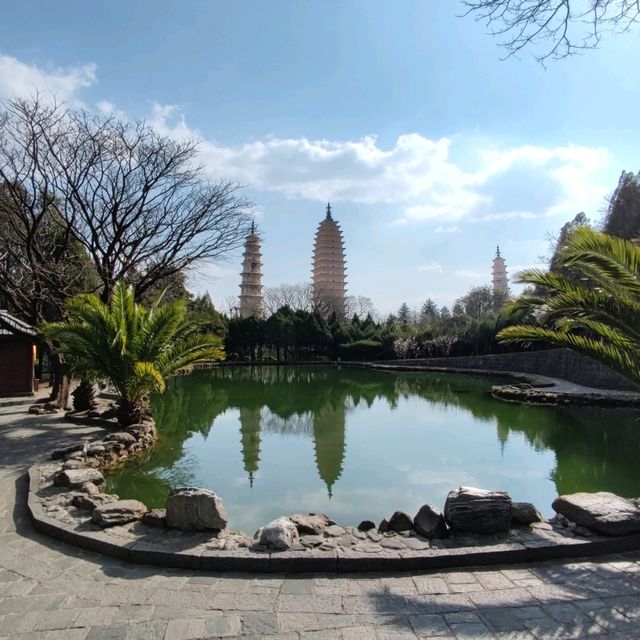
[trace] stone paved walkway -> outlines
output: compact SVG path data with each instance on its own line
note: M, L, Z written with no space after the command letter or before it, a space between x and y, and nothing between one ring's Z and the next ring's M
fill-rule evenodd
M280 575L259 576L211 574L133 565L60 544L33 531L25 512L25 469L71 435L92 430L56 422L55 418L29 416L23 407L0 407L0 640L121 640L213 638L217 637L367 640L434 638L534 640L569 638L640 638L640 554L602 558L595 562L561 562L473 571L455 570L424 574L287 577Z

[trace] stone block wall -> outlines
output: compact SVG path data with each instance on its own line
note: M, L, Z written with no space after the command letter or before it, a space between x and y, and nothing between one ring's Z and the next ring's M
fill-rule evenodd
M569 349L563 348L526 352L443 358L430 358L395 361L399 364L410 364L439 367L520 372L559 378L582 385L597 388L639 391L639 388L632 381L594 360Z

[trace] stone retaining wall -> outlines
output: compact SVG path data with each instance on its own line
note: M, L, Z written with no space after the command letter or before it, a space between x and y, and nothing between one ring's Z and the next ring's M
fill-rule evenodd
M431 358L384 361L384 364L411 364L446 368L520 372L560 378L581 385L598 388L638 391L638 386L628 379L596 361L569 349L560 348L539 351L443 358Z

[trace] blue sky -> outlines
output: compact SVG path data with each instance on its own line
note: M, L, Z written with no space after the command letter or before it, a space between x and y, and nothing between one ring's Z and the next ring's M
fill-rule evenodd
M165 134L201 138L201 159L209 176L235 179L246 185L263 237L265 286L308 281L314 232L329 199L345 234L350 294L370 297L382 313L394 311L404 301L416 307L427 297L447 306L474 285L488 284L495 245L499 243L510 273L538 263L548 248L547 236L582 209L596 221L622 169L640 170L637 110L640 103L640 31L606 40L600 49L541 67L528 51L509 61L480 23L456 16L463 11L460 2L356 0L229 2L62 2L16 2L0 21L0 96L27 95L39 88L94 111L120 111L125 118L147 118ZM238 292L239 255L227 263L205 266L191 280L193 288L209 291L219 307Z

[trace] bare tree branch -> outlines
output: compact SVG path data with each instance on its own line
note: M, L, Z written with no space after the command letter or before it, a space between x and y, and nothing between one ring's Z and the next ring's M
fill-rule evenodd
M95 116L84 111L74 111L62 105L45 105L37 98L3 102L0 117L0 177L6 184L18 184L33 204L41 194L51 194L58 212L59 223L65 234L80 243L95 266L101 285L101 295L107 300L116 282L123 279L136 284L137 294L141 295L156 282L175 273L209 261L224 259L241 245L248 231L250 219L246 214L250 205L240 194L241 186L224 180L212 185L204 179L202 168L196 164L198 150L197 143L191 140L175 141L159 134L144 122L128 123L113 117Z
M500 44L507 53L506 57L514 56L526 48L543 47L543 52L534 56L541 63L551 59L560 59L587 49L597 48L603 36L630 31L640 19L640 0L462 0L467 10L464 15L472 14L477 21L484 22L492 35L500 38Z

